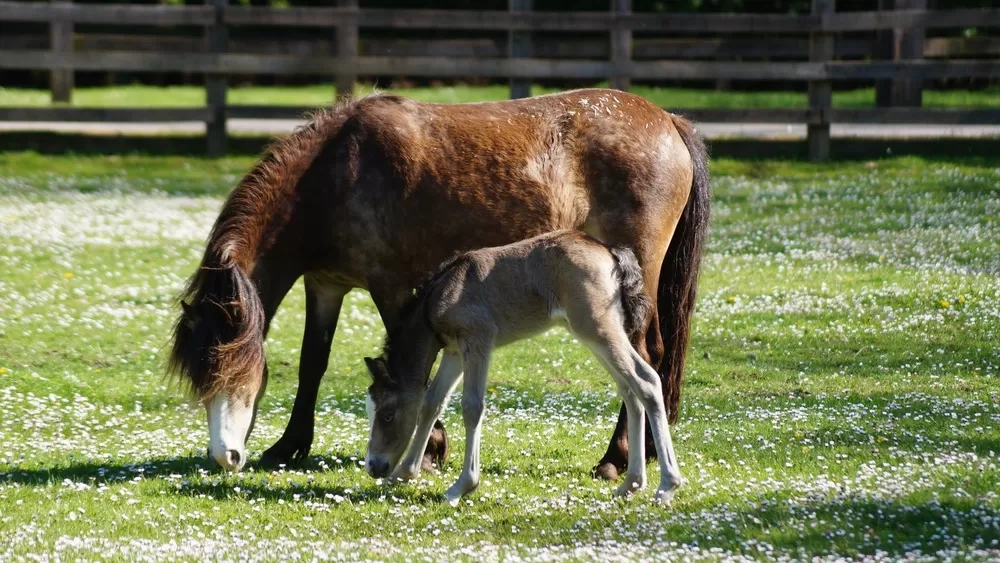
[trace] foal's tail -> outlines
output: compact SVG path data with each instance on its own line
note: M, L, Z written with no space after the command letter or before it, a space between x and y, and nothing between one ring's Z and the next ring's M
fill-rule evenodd
M657 293L658 320L665 351L658 370L662 379L664 402L669 414L670 423L676 423L680 401L681 386L690 336L692 314L695 307L698 279L703 249L709 222L710 194L708 162L708 153L703 138L697 132L694 124L680 116L672 115L672 120L690 155L693 172L692 184L687 202L674 233L661 268Z
M634 253L630 248L622 246L609 249L616 262L616 274L619 284L621 295L621 302L625 317L625 329L632 343L642 333L644 321L648 318L653 306L644 289L642 270Z

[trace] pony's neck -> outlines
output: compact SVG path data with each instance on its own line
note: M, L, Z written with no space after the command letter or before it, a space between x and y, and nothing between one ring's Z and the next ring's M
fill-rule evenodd
M404 316L390 333L386 343L387 360L393 377L399 378L397 383L410 387L426 387L434 361L443 346L427 320L422 303Z

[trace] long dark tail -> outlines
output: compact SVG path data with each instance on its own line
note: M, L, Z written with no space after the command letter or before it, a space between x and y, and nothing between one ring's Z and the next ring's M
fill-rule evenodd
M622 246L609 249L616 262L617 268L616 272L621 292L621 301L625 316L625 330L632 342L642 333L644 323L654 306L644 291L643 272L634 253L630 248Z
M697 133L694 123L673 114L672 119L691 156L693 171L692 185L686 206L677 225L661 268L657 295L660 332L665 348L664 357L659 367L663 388L664 401L669 413L670 424L677 421L686 356L690 338L692 314L695 306L700 265L709 222L711 192L708 165L708 151L701 135Z

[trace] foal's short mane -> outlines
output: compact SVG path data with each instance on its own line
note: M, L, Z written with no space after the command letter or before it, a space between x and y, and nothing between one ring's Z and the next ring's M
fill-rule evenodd
M265 150L259 161L244 177L228 196L208 237L205 253L198 269L189 279L179 298L192 305L195 312L205 303L221 306L231 320L231 326L209 326L196 337L191 325L194 320L182 313L174 328L173 348L169 361L168 372L189 380L192 390L204 399L222 390L232 392L253 382L262 376L264 367L263 341L266 324L264 308L252 276L258 257L267 251L284 228L295 209L297 185L319 153L364 100L386 96L375 94L357 99L347 99L334 106L317 110L308 116L308 122L290 135L275 140ZM197 342L197 338L208 338L210 342ZM227 306L236 314L231 316Z

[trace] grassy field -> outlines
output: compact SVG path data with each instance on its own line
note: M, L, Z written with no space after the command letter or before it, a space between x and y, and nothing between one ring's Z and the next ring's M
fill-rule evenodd
M363 355L377 351L383 332L369 298L361 291L348 295L319 402L316 440L307 468L229 475L212 472L203 456L208 436L203 414L163 375L164 349L176 310L172 300L195 267L221 199L251 163L247 157L217 160L171 157L43 157L23 152L0 155L0 560L166 559L601 560L915 559L996 560L1000 552L1000 159L951 162L905 158L817 165L772 161L715 161L714 214L680 422L673 430L682 470L689 481L669 509L653 506L649 490L626 501L611 499L612 484L591 480L588 470L603 452L619 407L610 378L563 330L500 350L491 375L483 447L484 483L456 509L438 500L462 464L461 418L454 400L444 417L455 447L442 473L405 487L375 482L358 466L365 449ZM280 309L267 343L272 379L249 450L255 457L281 434L291 407L304 313L298 285Z
M745 92L635 86L632 91L664 107L683 108L786 108L807 107L807 95L804 88L801 92L777 91ZM205 93L201 87L191 86L160 87L133 85L102 88L79 88L74 90L72 104L83 107L195 107L205 105ZM228 90L230 104L317 106L329 104L333 97L334 88L332 83L298 87L237 87ZM510 90L504 86L451 86L431 88L398 88L388 90L420 100L449 103L508 99ZM979 91L956 90L947 91L925 90L924 107L1000 107L1000 88L995 87ZM0 106L48 106L51 102L48 90L0 89ZM874 107L875 95L873 88L833 92L834 107L851 108ZM531 90L534 95L557 91L536 86ZM372 86L357 85L356 93L371 92Z

